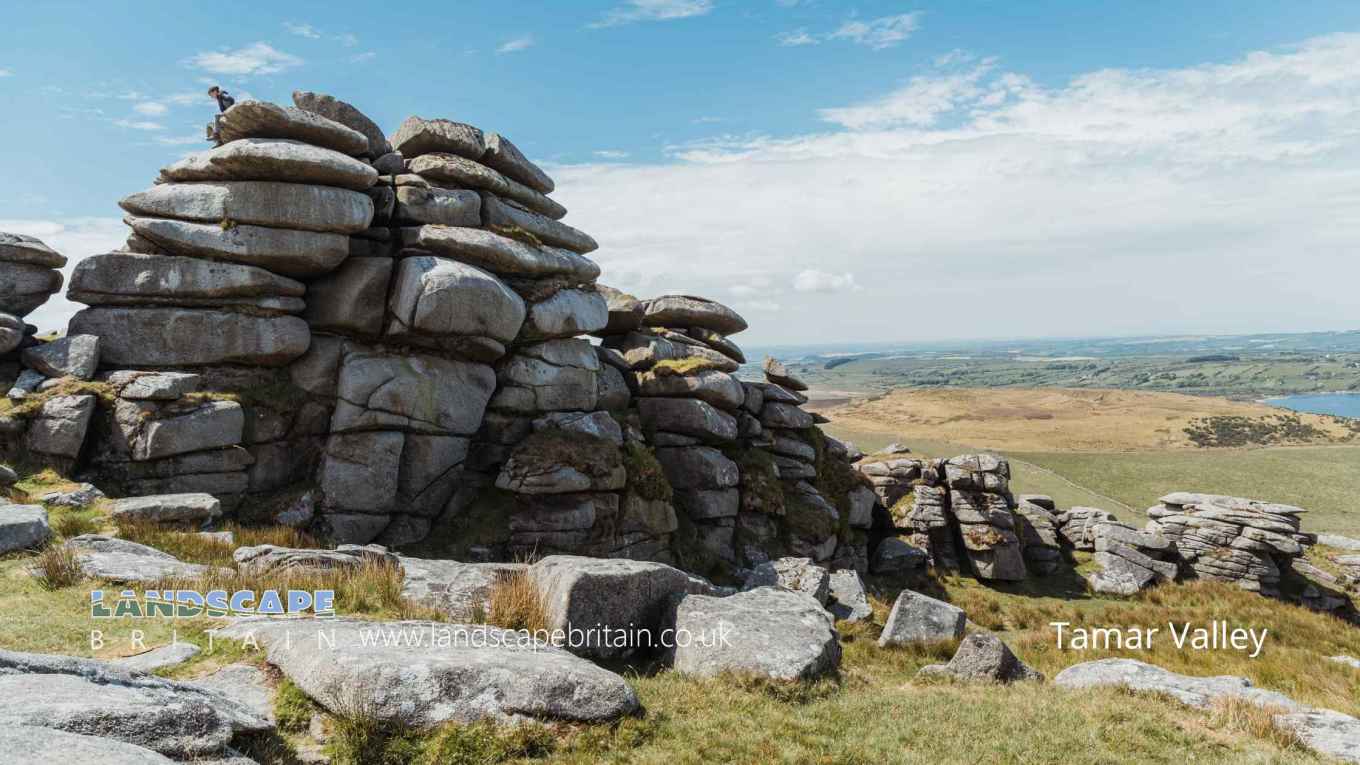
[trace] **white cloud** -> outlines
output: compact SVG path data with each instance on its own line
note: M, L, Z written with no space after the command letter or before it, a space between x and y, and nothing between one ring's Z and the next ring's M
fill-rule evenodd
M589 26L596 27L609 27L644 21L665 21L705 15L713 10L714 4L712 0L628 0L627 2L607 12L604 17Z
M0 78L10 77L14 76L14 72L7 68L0 68Z
M505 54L523 51L535 45L536 41L533 35L529 34L508 40L497 47L496 54Z
M283 26L291 34L302 37L312 39L319 39L322 35L319 31L309 24L302 24L290 22L284 22Z
M16 219L0 220L0 230L37 236L51 247L68 258L68 265L62 269L69 285L71 272L79 261L89 256L109 252L119 248L125 241L129 232L118 217L93 217L60 220ZM83 307L66 300L63 292L52 297L45 305L26 317L25 321L39 327L40 332L65 329L71 316Z
M206 140L203 134L197 135L175 136L159 136L155 138L156 142L163 145L174 146L190 145L200 143Z
M629 152L618 150L598 150L592 153L600 159L611 160L620 160L628 158L630 156Z
M113 120L113 124L119 127L142 131L157 131L165 129L165 125L152 121L136 121L124 119Z
M165 114L169 110L164 104L157 102L147 101L136 104L133 108L137 113L148 116L160 116Z
M373 51L368 51L354 55L349 59L353 63L362 63L370 61L376 58L377 54Z
M820 43L820 39L808 33L805 28L800 28L790 32L781 33L775 37L781 46L792 47L808 45L815 45Z
M336 36L334 39L345 47L353 47L357 46L360 40L357 36L351 33L343 33Z
M277 50L265 42L257 42L251 45L238 49L199 53L188 60L190 66L217 74L244 76L270 74L275 74L301 65L304 60L291 54Z
M829 36L834 39L847 39L859 44L878 50L898 45L920 28L920 12L909 13L878 18L866 22L857 20L849 20Z
M814 269L808 269L800 272L794 277L793 284L794 290L800 292L808 292L831 293L849 290L856 291L861 289L856 283L853 273L834 274Z
M1165 70L1099 70L1049 88L991 62L959 57L879 98L853 104L826 103L827 130L803 135L725 137L680 148L665 164L595 164L554 168L561 200L572 212L567 222L595 235L604 281L642 297L675 292L723 297L738 311L756 312L774 302L786 309L753 323L741 342L817 342L869 337L881 340L973 337L1271 331L1360 328L1360 305L1354 298L1360 263L1352 257L1360 232L1360 34L1319 37L1287 49L1254 52L1229 61ZM791 297L796 277L806 271L853 275L860 290L819 295L815 312ZM897 311L937 322L893 337L882 322ZM790 292L754 287L760 275Z
M178 106L190 105L202 102L207 102L208 98L205 91L199 92L184 92L176 93L163 97L162 101Z

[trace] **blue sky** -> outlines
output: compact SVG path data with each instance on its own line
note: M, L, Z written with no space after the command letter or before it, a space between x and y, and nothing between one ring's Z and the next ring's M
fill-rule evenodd
M748 342L1353 329L1360 325L1360 303L1341 284L1355 283L1360 167L1356 128L1360 96L1360 3L829 2L825 0L635 0L631 2L408 2L386 9L371 3L10 3L0 40L0 142L11 182L0 189L0 226L42 235L77 258L118 245L117 198L147 186L159 167L205 145L198 139L214 108L202 92L217 81L237 95L285 102L295 87L330 92L357 105L391 131L408 114L457 119L505 133L555 174L571 222L600 239L604 281L643 294L690 290L729 302L752 320ZM38 316L58 325L72 308L56 303Z

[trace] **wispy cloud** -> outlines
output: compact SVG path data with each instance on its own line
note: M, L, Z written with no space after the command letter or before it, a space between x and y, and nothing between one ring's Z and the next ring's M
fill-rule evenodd
M142 131L157 131L164 130L165 126L159 123L152 121L138 121L123 119L115 119L112 124L124 128Z
M25 219L0 219L0 230L37 236L48 245L68 258L68 265L62 269L69 283L71 273L80 261L92 255L105 253L118 249L125 241L129 232L118 217L96 218L75 218L55 220ZM39 327L41 331L64 330L71 316L82 307L67 301L63 292L56 295L43 306L27 317L26 321Z
M10 69L6 68L0 68L0 78L10 77L14 76L14 72Z
M592 27L607 27L647 21L667 21L705 15L714 9L714 0L629 0L627 2L610 10L599 20L591 24Z
M351 56L350 61L353 63L362 63L370 61L376 58L377 53L373 51L368 51Z
M333 38L344 47L353 47L357 46L360 40L357 36L351 33L340 33Z
M160 100L177 106L181 106L194 104L206 101L207 97L205 92L181 92L169 95L162 98Z
M176 146L196 144L205 141L204 135L188 135L186 136L157 136L154 140L159 144L171 146Z
M856 19L848 20L835 30L824 34L811 33L804 27L774 36L779 45L789 47L816 45L828 40L845 40L877 50L898 46L920 28L920 12L913 12L864 21Z
M257 42L251 45L234 50L226 50L200 53L187 60L188 65L214 74L244 76L274 74L303 65L303 60L296 56L276 49L264 42Z
M725 122L726 118L715 116L701 116L691 120L691 124L715 124Z
M607 160L620 160L628 158L631 153L619 150L598 150L593 152L596 157Z
M865 22L856 20L847 21L837 30L829 36L833 39L847 39L859 44L878 50L896 46L905 40L920 28L920 12L913 12L899 15L882 17Z
M167 113L168 107L162 103L151 101L145 101L136 104L132 109L139 114L149 116L160 116Z
M857 291L861 289L856 283L854 275L848 272L840 274L834 274L815 269L809 269L799 272L793 279L793 290L800 292L809 292L830 293L848 290Z
M789 32L781 33L776 35L776 39L781 46L792 47L808 45L815 45L820 43L820 38L813 36L804 28L800 28Z
M310 39L320 39L322 35L321 32L309 24L289 22L284 22L282 26L291 34Z
M527 34L508 40L497 47L496 52L498 55L523 51L535 45L536 41L535 37L531 34Z

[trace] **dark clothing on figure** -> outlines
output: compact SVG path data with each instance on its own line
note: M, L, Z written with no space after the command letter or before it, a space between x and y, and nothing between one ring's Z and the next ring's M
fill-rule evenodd
M235 99L230 96L226 91L220 91L216 97L219 106L220 112L225 112L236 103Z

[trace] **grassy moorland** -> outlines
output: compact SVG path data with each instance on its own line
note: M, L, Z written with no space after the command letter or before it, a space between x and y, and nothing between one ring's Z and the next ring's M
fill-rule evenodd
M1311 511L1304 519L1304 529L1360 536L1360 444L1352 440L1353 422L1301 414L1297 421L1319 431L1299 444L1229 448L1196 446L1186 429L1215 417L1261 418L1268 423L1278 422L1279 410L1249 403L1161 393L1006 389L1002 390L899 391L887 396L823 410L832 421L824 430L869 452L899 440L923 456L940 457L988 448L1011 459L1015 492L1051 494L1063 508L1076 505L1102 507L1130 521L1140 521L1146 508L1167 492L1183 490L1240 495L1298 505Z

